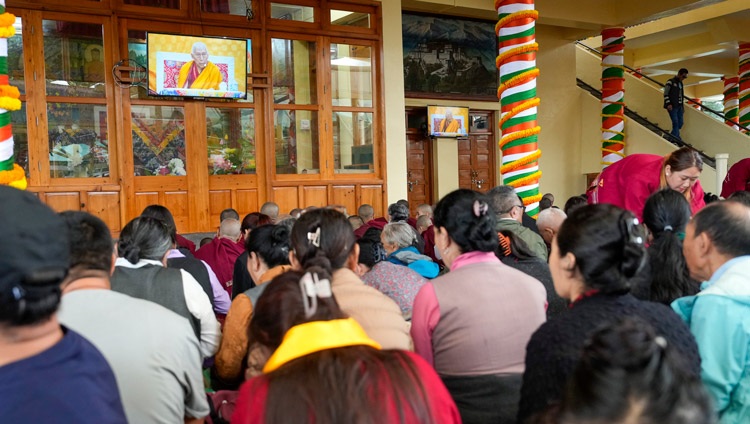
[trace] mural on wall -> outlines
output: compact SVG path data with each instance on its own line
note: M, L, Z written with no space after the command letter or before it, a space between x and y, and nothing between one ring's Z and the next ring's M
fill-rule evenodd
M458 98L484 98L495 100L498 80L495 62L497 40L493 22L450 18L404 13L402 19L405 90L407 97L423 97L427 94Z

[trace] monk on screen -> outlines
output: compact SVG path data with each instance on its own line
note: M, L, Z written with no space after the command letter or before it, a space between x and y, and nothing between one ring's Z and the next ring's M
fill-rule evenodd
M440 122L439 127L439 132L444 133L457 133L460 128L460 121L454 119L451 110L447 110L445 116L445 118Z
M181 67L178 77L178 88L201 89L209 89L218 90L223 78L218 67L208 60L209 55L205 44L201 42L197 42L193 44L191 51L191 56L193 60L186 63Z

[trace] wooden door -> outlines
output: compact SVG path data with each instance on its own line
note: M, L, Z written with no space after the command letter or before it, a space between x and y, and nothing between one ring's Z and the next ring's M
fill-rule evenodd
M469 118L470 126L469 137L458 139L459 184L460 188L470 189L484 192L495 186L495 156L494 113L490 111L472 111Z
M418 206L422 204L432 204L431 163L431 140L427 134L427 116L425 108L415 108L406 110L407 163L408 200L410 205L410 214L414 215Z

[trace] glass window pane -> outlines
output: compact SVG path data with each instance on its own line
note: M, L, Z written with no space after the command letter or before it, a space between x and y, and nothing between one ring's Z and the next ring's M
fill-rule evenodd
M207 108L207 136L208 158L208 170L210 175L235 174L254 174L256 170L255 145L255 132L254 109L222 108Z
M277 174L319 174L319 157L317 112L298 110L277 110L274 114L275 157Z
M23 45L22 34L22 23L21 18L17 17L14 24L15 31L15 35L7 40L8 52L8 66L9 84L18 88L21 94L25 94L24 71Z
M316 50L316 43L307 41L280 39L272 39L273 84L274 100L275 104L313 104L317 103L316 92L316 64L315 60Z
M361 46L342 44L331 44L332 100L334 106L372 107L371 47L367 46Z
M275 19L299 21L302 22L314 22L314 9L313 7L276 3L271 3L271 18Z
M182 107L165 106L131 106L133 156L136 176L186 176L185 135L185 127L184 112Z
M146 68L148 64L147 56L146 31L130 30L128 32L128 59L133 60L139 65ZM147 80L141 83L130 87L130 99L144 99L148 98L147 89Z
M333 112L333 121L334 163L336 173L364 173L373 172L374 161L373 156L373 130L372 126L373 114L360 112Z
M123 4L133 5L155 7L169 9L180 9L180 0L123 0Z
M27 120L26 109L26 103L22 101L22 106L20 110L12 112L10 114L12 129L14 153L14 157L15 163L24 168L27 178L29 175L29 163L28 140Z
M105 72L103 42L103 32L102 25L62 21L44 20L43 25L45 67L47 94L53 96L98 97L105 97Z
M249 14L252 10L252 3L248 0L202 0L202 11L205 12L244 16L250 16Z
M52 178L80 177L104 177L109 176L108 137L107 126L107 110L105 105L100 105L65 103L47 103L48 117L48 130L50 158L50 170Z
M331 10L331 24L334 25L349 26L365 28L370 28L370 14L366 13L341 10Z

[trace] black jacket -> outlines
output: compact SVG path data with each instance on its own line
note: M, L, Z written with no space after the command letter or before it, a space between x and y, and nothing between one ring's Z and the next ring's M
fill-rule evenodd
M666 109L668 105L672 105L674 107L683 107L684 91L682 81L676 76L667 81L664 88L664 103L663 107Z

